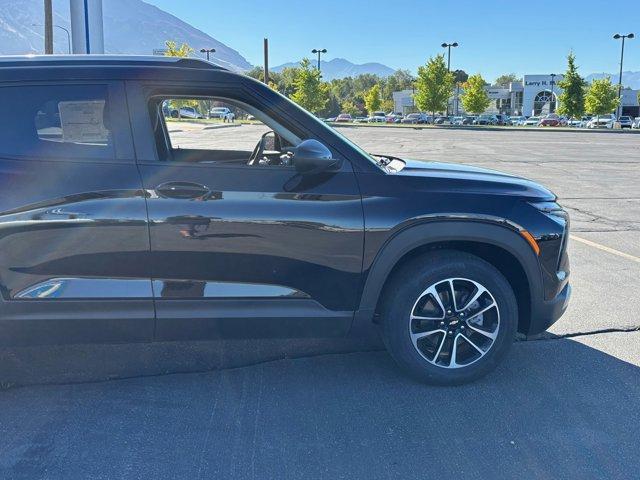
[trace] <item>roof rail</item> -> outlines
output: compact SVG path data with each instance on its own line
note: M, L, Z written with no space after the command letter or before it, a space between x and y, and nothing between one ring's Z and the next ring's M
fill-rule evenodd
M19 56L0 56L0 67L67 66L81 65L112 66L152 66L175 67L201 69L227 70L225 68L202 59L176 57L132 55L21 55Z

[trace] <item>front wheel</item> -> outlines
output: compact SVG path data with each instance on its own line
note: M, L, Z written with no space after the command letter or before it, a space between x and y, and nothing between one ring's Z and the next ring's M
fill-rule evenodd
M461 384L478 379L495 368L507 352L514 340L518 321L517 303L512 288L502 274L492 265L476 256L462 252L441 250L422 255L406 265L395 275L388 285L382 308L384 339L388 349L398 364L415 377L428 383L447 385Z

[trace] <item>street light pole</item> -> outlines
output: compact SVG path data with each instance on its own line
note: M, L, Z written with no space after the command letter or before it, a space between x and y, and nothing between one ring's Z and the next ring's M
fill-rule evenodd
M68 49L68 53L71 54L71 37L70 33L68 29L59 25L53 25L53 27L58 28L62 30L66 33L67 37ZM45 25L39 24L32 24L32 26L37 27L42 27Z
M323 54L327 53L327 49L323 49L325 48L321 49L314 49L313 48L312 53L317 54L317 68L320 73L321 68L320 66L321 58L321 54Z
M557 74L554 73L550 74L551 80L551 91L550 108L549 113L554 113L554 111L552 111L552 107L553 107L555 103L554 98L554 93L555 79L556 75Z
M618 108L617 116L619 120L620 115L621 117L622 107L621 97L622 83L623 64L624 54L624 47L626 38L633 39L634 37L634 33L630 33L625 35L616 34L612 37L615 39L622 39L621 51L620 64L619 76L618 89L618 97L620 100L620 104Z
M441 44L442 47L448 49L447 60L447 71L450 72L451 48L452 47L458 47L459 44L456 42L450 43L446 43L446 42ZM447 100L447 117L449 114L449 100Z
M204 54L205 52L207 61L210 61L210 54L211 54L216 52L216 49L214 48L209 49L203 48L199 51Z

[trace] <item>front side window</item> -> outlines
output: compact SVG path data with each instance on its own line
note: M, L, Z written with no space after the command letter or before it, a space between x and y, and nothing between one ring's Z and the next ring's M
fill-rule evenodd
M83 159L112 159L114 155L113 137L111 132L108 93L106 85L40 85L38 86L18 86L0 87L0 101L8 120L0 131L0 155L40 158Z
M198 164L249 166L291 166L288 148L294 147L302 141L297 135L254 107L237 101L220 98L181 98L153 97L150 103L150 109L159 159L165 161Z

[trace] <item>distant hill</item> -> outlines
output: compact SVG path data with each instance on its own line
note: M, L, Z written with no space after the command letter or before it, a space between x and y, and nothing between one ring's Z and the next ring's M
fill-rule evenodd
M624 71L622 77L622 82L623 86L632 88L633 89L640 89L640 71ZM619 75L619 73L593 73L584 78L589 82L595 79L599 79L607 77L610 77L613 83L617 84Z
M323 79L329 81L329 80L355 76L368 73L384 77L388 76L394 73L394 69L382 64L378 63L355 64L343 58L337 58L327 61L322 60L320 65ZM287 67L294 67L299 66L299 62L290 62L275 67L271 70L278 72ZM316 65L317 62L312 60L312 64Z
M221 42L172 15L156 7L139 0L104 0L103 5L103 12L105 39L105 53L126 54L152 54L154 49L163 49L165 40L174 40L178 43L186 42L195 49L194 55L200 56L199 50L204 47L216 49L213 60L223 66L237 71L250 69L251 65L241 54ZM0 54L24 54L43 53L43 27L34 25L43 25L43 0L0 0ZM70 30L69 9L69 1L54 1L54 23ZM60 29L54 27L54 53L67 53L67 35Z

